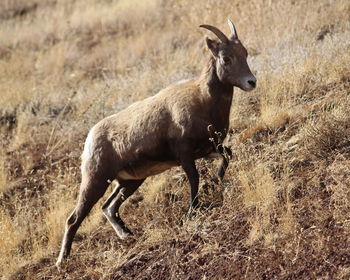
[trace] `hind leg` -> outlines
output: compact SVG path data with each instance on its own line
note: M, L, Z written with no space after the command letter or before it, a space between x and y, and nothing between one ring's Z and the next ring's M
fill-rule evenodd
M106 179L100 179L95 178L94 180L88 179L82 181L79 194L78 201L76 207L67 220L63 239L59 256L56 263L56 266L59 266L63 259L67 258L69 256L73 240L76 233L79 227L92 208L96 203L104 194L109 184Z
M125 224L120 217L119 213L119 209L123 202L130 196L134 193L144 180L143 180L138 180L120 181L118 187L117 185L115 189L111 195L104 204L102 208L105 215L108 220L111 224L120 239L125 239L133 234L125 225Z

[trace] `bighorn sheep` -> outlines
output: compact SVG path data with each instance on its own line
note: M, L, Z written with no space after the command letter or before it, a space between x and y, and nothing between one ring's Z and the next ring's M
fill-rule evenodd
M194 161L216 151L223 154L226 149L222 146L217 149L217 145L221 144L227 133L234 86L238 87L245 91L249 91L255 88L256 80L247 63L247 51L239 40L233 23L228 20L231 31L229 38L216 27L209 25L199 25L215 33L219 40L206 39L206 43L211 53L208 63L199 77L194 79L172 85L162 90L157 94L142 101L135 103L123 110L98 122L90 131L87 137L82 157L82 180L77 205L67 221L61 249L56 265L69 255L73 239L80 225L91 209L104 194L111 180L116 179L119 183L103 206L103 212L119 237L123 239L132 234L121 219L118 211L120 206L129 196L133 194L147 177L160 173L174 166L181 166L187 175L191 189L190 209L196 208L199 204L197 196L199 181L199 175ZM225 157L218 176L222 177L227 164Z

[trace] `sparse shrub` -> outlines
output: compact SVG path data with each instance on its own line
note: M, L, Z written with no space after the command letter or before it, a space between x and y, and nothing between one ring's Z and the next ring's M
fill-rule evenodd
M332 160L338 153L346 152L346 151L350 146L350 117L349 102L346 100L340 100L341 103L337 105L333 110L324 112L320 117L310 120L303 130L304 137L303 141L304 145L304 152L310 155L314 159Z

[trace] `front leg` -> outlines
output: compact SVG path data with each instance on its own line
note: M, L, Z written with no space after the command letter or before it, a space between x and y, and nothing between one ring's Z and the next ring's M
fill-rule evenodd
M213 178L209 179L209 182L205 182L202 186L203 189L206 194L209 194L209 190L214 188L215 185L219 185L222 181L228 166L229 162L229 161L232 157L232 153L231 149L226 146L219 144L216 148L216 152L215 154L220 156L220 164L217 173Z
M196 168L193 152L194 151L186 150L182 151L179 156L179 158L180 164L185 172L190 184L191 189L190 206L189 212L192 212L192 210L198 208L199 204L198 196L199 174Z
M222 181L229 163L229 159L233 158L232 157L232 151L229 147L221 145L219 145L218 148L218 152L220 153L221 157L221 161L217 176L219 181Z

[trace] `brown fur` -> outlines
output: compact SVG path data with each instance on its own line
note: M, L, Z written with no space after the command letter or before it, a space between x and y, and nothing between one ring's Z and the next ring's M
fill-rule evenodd
M77 206L67 221L66 230L57 264L69 255L73 238L78 228L93 206L104 194L111 180L115 179L120 183L104 205L102 209L121 239L131 234L119 216L118 210L121 204L141 185L145 178L162 172L174 166L181 165L189 180L191 187L191 200L190 209L198 206L197 194L198 190L199 177L195 164L195 160L216 151L216 146L221 144L227 133L229 126L229 118L234 85L246 90L255 88L255 78L251 73L246 60L246 50L239 41L237 37L232 38L224 42L207 39L207 43L212 55L202 73L198 78L172 85L155 95L144 100L133 104L127 108L113 115L102 120L92 128L87 138L82 158L82 181ZM228 162L224 156L220 177L222 177Z

